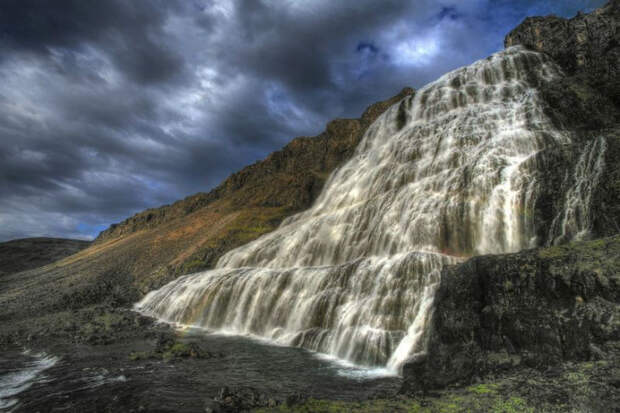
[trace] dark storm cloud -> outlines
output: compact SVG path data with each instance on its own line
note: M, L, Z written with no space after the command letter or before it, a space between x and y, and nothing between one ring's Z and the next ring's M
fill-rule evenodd
M420 87L447 71L483 57L501 48L503 36L527 15L556 13L568 17L580 10L599 6L603 1L570 0L563 2L466 0L370 1L305 1L131 0L82 1L6 0L0 3L0 226L0 241L18 237L43 235L77 237L90 237L106 226L145 208L171 202L195 192L209 190L228 174L268 154L296 136L317 134L331 117L356 116L370 103L393 95L405 86Z
M74 49L79 50L88 44L96 43L106 51L120 69L133 80L142 83L158 82L168 79L183 69L183 59L159 41L164 34L162 28L168 13L175 3L170 1L147 0L134 0L130 1L116 0L97 1L67 0L48 1L42 0L4 0L0 14L1 44L6 48L42 54L49 54L53 48Z

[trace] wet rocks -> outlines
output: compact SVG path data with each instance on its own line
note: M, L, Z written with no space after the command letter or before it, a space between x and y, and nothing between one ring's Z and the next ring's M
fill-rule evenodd
M540 92L545 103L544 111L559 129L563 129L574 136L575 143L569 150L572 154L562 155L560 148L553 148L558 154L557 161L545 169L550 172L543 179L547 184L538 201L538 210L542 219L549 221L558 209L558 205L551 205L550 201L558 190L564 194L567 190L555 172L563 164L577 158L579 153L591 141L604 136L607 143L607 152L605 156L605 169L594 197L592 216L593 220L592 237L609 236L620 232L620 168L616 160L620 151L620 77L620 1L612 0L602 7L588 14L580 13L569 20L555 16L529 17L505 37L505 47L519 45L549 55L563 70L566 75L540 86Z

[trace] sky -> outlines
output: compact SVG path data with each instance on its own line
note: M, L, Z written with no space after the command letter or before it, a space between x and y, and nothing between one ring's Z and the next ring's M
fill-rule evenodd
M197 192L207 192L233 172L264 157L296 137L320 134L328 120L340 117L358 117L369 104L393 96L406 86L420 87L455 68L466 65L502 49L504 36L527 16L553 14L566 17L601 6L605 0L414 0L410 1L372 0L246 0L242 1L208 0L1 0L0 5L0 231L0 241L37 236L93 239L101 230L144 209L167 204Z

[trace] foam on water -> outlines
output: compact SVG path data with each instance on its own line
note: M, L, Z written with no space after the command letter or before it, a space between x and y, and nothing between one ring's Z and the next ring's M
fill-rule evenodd
M567 174L565 180L572 184L566 192L564 199L564 207L555 218L551 227L549 239L554 244L558 244L572 240L580 240L587 239L592 229L592 217L591 207L593 193L599 182L601 174L605 166L605 156L607 145L605 138L601 136L585 145L575 166L572 176Z
M16 406L19 401L17 396L29 388L35 383L44 379L42 373L56 364L59 359L56 357L48 355L45 353L38 353L32 354L27 350L22 354L30 359L18 367L9 370L0 375L0 410L5 410L9 411L9 409Z

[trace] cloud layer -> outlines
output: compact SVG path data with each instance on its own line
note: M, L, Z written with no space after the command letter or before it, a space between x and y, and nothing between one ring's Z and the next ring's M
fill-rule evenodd
M492 0L324 1L113 0L90 2L78 0L4 0L0 6L0 143L0 241L29 236L92 238L103 228L145 208L162 205L199 191L208 191L229 174L277 149L296 136L317 134L330 118L358 116L367 105L395 94L405 86L419 87L452 69L470 63L501 48L504 35L527 15L554 14L570 17L578 11L600 6L604 1L570 0L561 2Z

